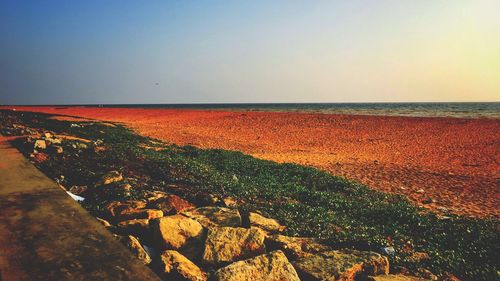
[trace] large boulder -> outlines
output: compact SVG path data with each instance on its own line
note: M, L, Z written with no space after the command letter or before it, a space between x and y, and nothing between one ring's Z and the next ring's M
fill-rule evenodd
M277 234L266 237L266 248L269 250L282 250L286 254L289 259L294 260L300 257L303 257L315 253L331 250L331 248L325 245L321 244L319 240L314 238L296 237L291 237Z
M139 241L136 237L129 235L127 235L120 239L122 243L126 245L129 249L142 263L147 264L151 263L152 260Z
M260 228L268 232L272 233L281 232L285 230L285 227L279 224L279 222L274 219L267 218L257 213L251 212L250 212L248 216L250 226Z
M204 230L201 224L194 220L181 215L170 216L164 217L151 221L151 228L156 241L162 249L179 249L190 242L196 242L196 240L202 240L204 234Z
M253 258L236 262L229 265L218 270L214 273L214 280L223 281L256 280L277 281L287 280L292 281L298 281L300 280L295 270L281 251L275 251L270 253L257 256Z
M196 220L201 223L204 227L208 228L221 226L236 227L241 226L242 222L241 215L237 209L232 209L221 207L202 207L183 212L182 214L188 217Z
M178 252L173 250L166 250L161 254L159 262L159 266L160 277L164 280L179 280L202 281L207 280L207 276L201 269L188 259Z
M203 262L208 265L216 266L216 267L224 265L231 262L248 258L261 254L265 252L265 247L264 243L265 235L262 230L255 228L248 229L244 228L220 227L216 227L209 229L205 243L205 247L203 255Z
M352 250L343 250L341 251L328 251L302 257L298 259L294 262L294 266L301 278L307 280L336 280L353 281L356 276L361 275L371 275L388 274L389 270L389 263L387 258L377 253Z
M148 204L149 207L156 209L162 210L165 215L172 215L177 214L183 211L194 208L194 205L193 205L187 201L176 195L168 194L161 197Z

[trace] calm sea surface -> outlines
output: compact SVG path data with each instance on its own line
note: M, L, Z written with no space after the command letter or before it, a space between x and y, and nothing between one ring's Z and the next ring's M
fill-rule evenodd
M130 107L153 108L170 108L193 109L216 110L258 111L302 112L319 113L349 114L372 115L408 116L439 117L476 118L500 118L500 102L494 102L490 103L292 103L244 104L138 104L116 105L103 105L103 107Z

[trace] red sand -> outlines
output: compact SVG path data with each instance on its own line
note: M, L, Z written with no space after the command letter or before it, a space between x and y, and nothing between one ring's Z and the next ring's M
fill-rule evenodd
M15 107L20 110L62 114L118 122L122 122L139 133L180 145L189 144L204 148L219 148L237 150L262 158L282 162L291 162L313 166L364 183L377 190L407 195L412 200L421 203L431 198L437 202L423 205L431 209L440 210L444 207L455 213L481 217L487 216L500 217L500 178L499 174L500 152L500 120L488 119L426 118L342 115L298 113L209 111L123 108L96 108L74 107L59 109L52 107Z

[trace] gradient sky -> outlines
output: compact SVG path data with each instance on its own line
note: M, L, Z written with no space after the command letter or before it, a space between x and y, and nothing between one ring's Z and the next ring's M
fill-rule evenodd
M496 0L340 1L149 1L123 0L45 1L1 0L0 5L0 103L9 104L147 103L290 102L457 101L500 101L500 1Z

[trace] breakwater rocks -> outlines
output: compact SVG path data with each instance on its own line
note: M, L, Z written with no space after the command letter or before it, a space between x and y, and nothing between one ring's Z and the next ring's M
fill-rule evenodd
M205 280L209 279L220 280L353 280L362 276L370 276L385 275L389 273L389 264L387 258L377 253L352 250L335 250L315 239L309 238L290 237L279 234L285 229L277 221L252 212L242 215L237 209L217 206L195 207L185 210L186 201L181 198L173 199L176 195L160 192L152 192L150 197L143 200L119 202L111 202L106 207L108 217L98 219L132 250L139 260L152 267L164 280ZM151 206L161 206L161 209L150 209ZM182 210L173 215L172 210ZM162 213L171 213L165 217Z

